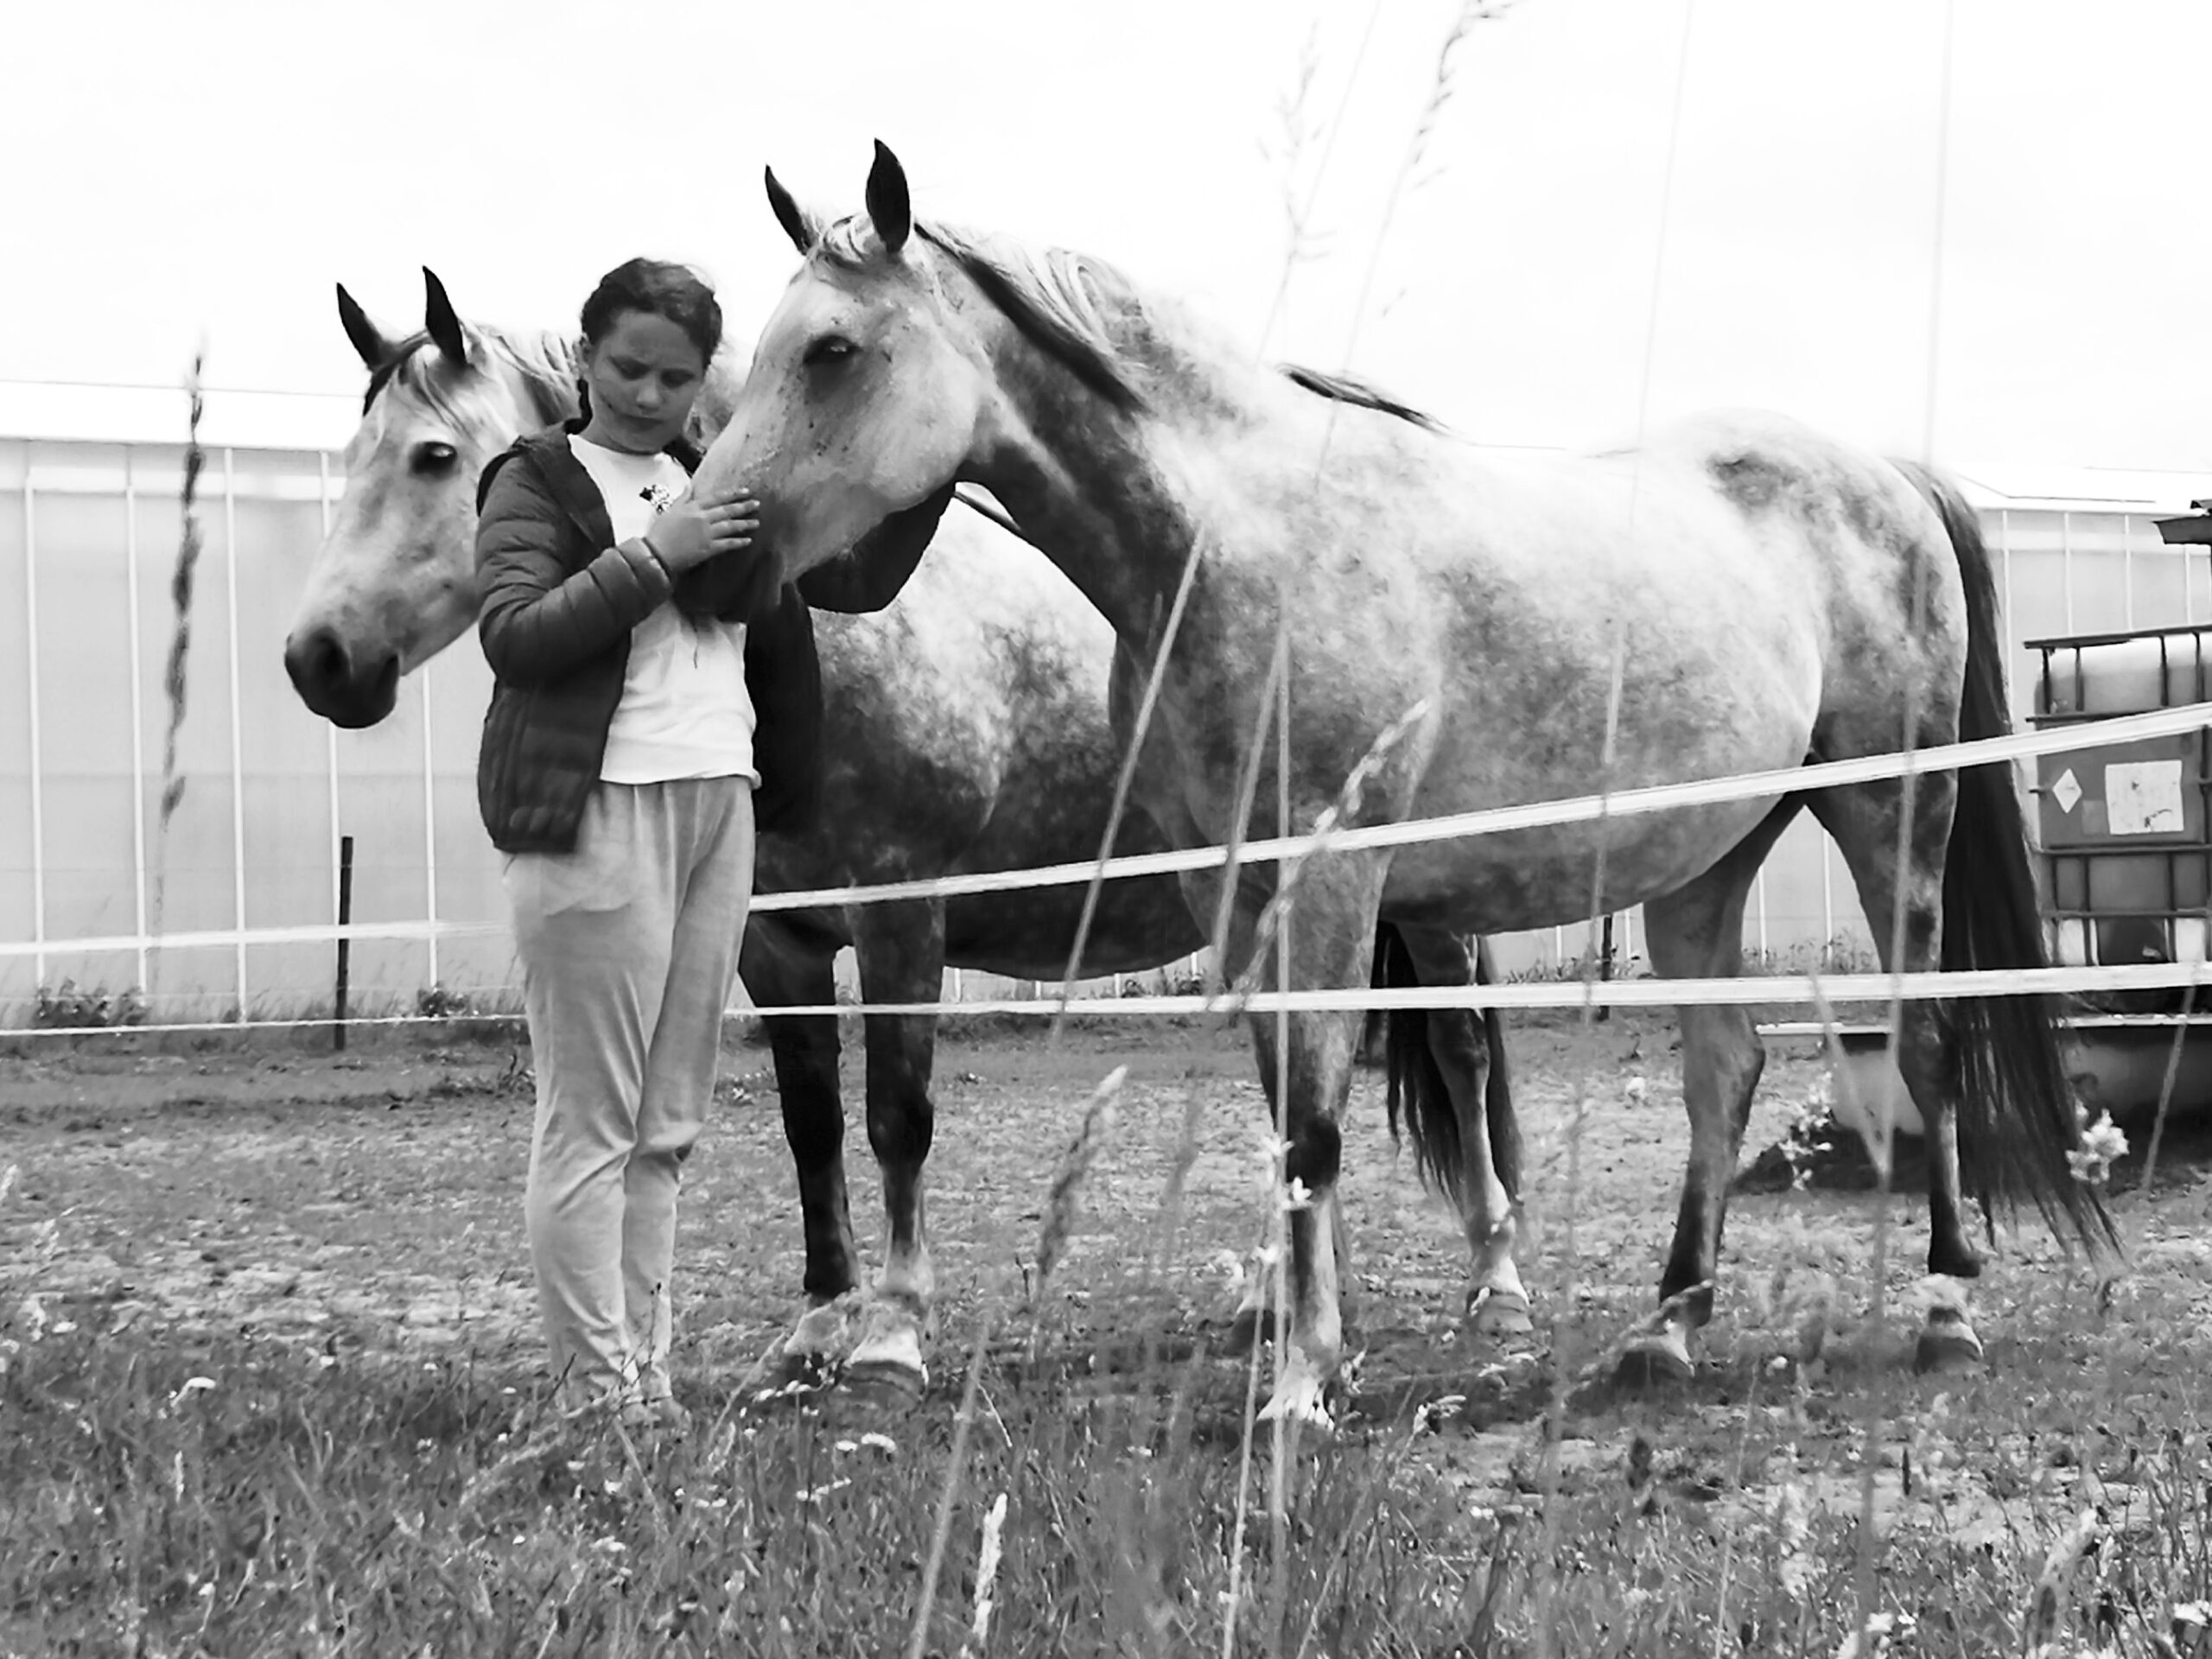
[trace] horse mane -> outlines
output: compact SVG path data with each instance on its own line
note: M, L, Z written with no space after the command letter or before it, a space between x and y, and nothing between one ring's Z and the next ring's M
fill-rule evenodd
M1131 370L1172 368L1191 380L1203 378L1198 361L1170 343L1135 286L1113 264L1090 256L1057 249L1037 252L1007 237L985 237L938 222L917 220L913 232L950 257L1020 332L1115 408L1134 413L1147 403ZM1294 365L1281 365L1279 372L1306 391L1334 401L1382 412L1433 433L1444 431L1441 423L1351 376L1334 375ZM867 217L856 214L828 228L815 246L830 262L851 270L863 267L870 253L859 238Z
M1389 397L1364 382L1351 376L1330 374L1294 364L1278 365L1279 372L1300 387L1329 399L1387 414L1432 432L1442 433L1446 429L1435 417Z
M1021 332L1111 406L1128 414L1146 407L1147 400L1135 377L1128 345L1116 337L1117 327L1143 321L1144 308L1133 285L1116 268L1094 257L1059 249L1037 253L1005 237L984 237L938 222L917 220L913 233L938 249L963 270ZM859 238L868 219L857 214L836 223L821 234L815 249L833 264L849 269L861 269L869 256Z
M577 371L575 342L553 331L511 331L488 325L470 324L472 333L494 359L512 371L528 390L538 418L548 425L575 413ZM468 417L457 396L467 389L469 371L458 370L423 332L398 340L385 360L372 371L362 404L365 416L386 388L397 384L402 391L447 420L459 425Z

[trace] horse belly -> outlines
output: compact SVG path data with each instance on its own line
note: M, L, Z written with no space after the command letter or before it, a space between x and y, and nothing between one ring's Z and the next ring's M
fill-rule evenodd
M1771 811L1777 800L1772 798L1620 817L1601 829L1594 823L1554 826L1408 846L1394 853L1382 901L1386 915L1428 921L1464 931L1497 933L1568 925L1630 907L1680 889L1713 866Z
M1081 884L954 899L947 903L947 964L1020 978L1058 980L1065 970L1079 922L1086 887ZM1176 880L1168 875L1110 881L1102 891L1077 970L1080 978L1154 969L1193 953L1205 944Z
M1036 697L1023 722L1024 736L1005 770L988 822L960 861L963 870L1019 869L1085 861L1096 858L1112 809L1121 760L1104 705L1103 688L1077 677ZM954 901L948 912L948 956L955 964L1025 977L1058 976L1065 970L1079 922L1086 887L1071 883ZM1078 972L1091 976L1154 967L1196 950L1202 942L1173 876L1111 880L1102 888ZM1162 850L1169 842L1135 798L1126 804L1112 849L1115 856Z

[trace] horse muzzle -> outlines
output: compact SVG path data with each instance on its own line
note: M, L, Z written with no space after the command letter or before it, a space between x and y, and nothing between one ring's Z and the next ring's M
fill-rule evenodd
M375 658L357 658L331 627L320 626L295 632L287 640L284 654L286 671L300 699L313 712L342 728L357 729L374 726L390 715L395 705L401 666L397 653L389 652Z

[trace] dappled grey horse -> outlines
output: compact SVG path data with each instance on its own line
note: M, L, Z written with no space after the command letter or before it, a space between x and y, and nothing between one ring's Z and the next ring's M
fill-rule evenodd
M1141 801L1174 842L1196 846L1310 828L1363 766L1370 770L1353 823L1374 824L1936 745L2007 729L1990 559L1955 488L1766 414L1705 416L1600 455L1507 456L1477 449L1349 380L1275 374L1177 305L1099 261L916 219L898 159L879 143L861 214L824 226L768 175L771 206L802 257L700 476L706 486L740 480L764 505L760 544L801 574L959 480L983 485L1116 628L1117 730L1132 740L1131 685L1157 660L1163 687L1137 780ZM1422 982L1461 976L1456 937L1554 925L1644 904L1652 964L1670 977L1734 975L1751 880L1787 823L1808 808L1840 847L1889 968L2031 968L2045 962L2024 825L2008 768L1981 766L1395 848L1331 849L1300 866L1287 973L1255 941L1274 868L1240 868L1225 969L1294 989L1364 984L1378 917L1395 923ZM2100 1198L2068 1166L2080 1136L2049 999L1999 996L1907 1002L1896 1054L1928 1129L1932 1274L1974 1275L1961 1194L2027 1199L2094 1241L2112 1236ZM1262 1080L1289 1123L1286 1176L1311 1197L1291 1214L1291 1361L1270 1409L1319 1415L1342 1343L1332 1220L1356 1014L1294 1012L1280 1065L1272 1014L1253 1019ZM1728 1186L1764 1054L1745 1007L1681 1009L1691 1153L1658 1313L1630 1338L1621 1365L1630 1376L1689 1373L1688 1332L1709 1319ZM1471 1046L1408 1108L1421 1164L1459 1202L1481 1285L1512 1289L1512 1215L1481 1116L1464 1109L1482 1055ZM1923 1363L1972 1363L1981 1351L1961 1307L1943 1306L1921 1332ZM1267 724L1287 650L1289 777L1279 777ZM1220 872L1190 878L1198 913L1211 914ZM1411 719L1377 765L1378 736Z
M825 706L824 810L810 834L761 838L756 885L765 893L1085 861L1099 853L1121 757L1105 707L1113 632L1066 579L981 513L956 507L941 524L931 556L893 607L875 615L817 614ZM867 1127L883 1177L887 1229L881 1270L852 1329L859 1257L847 1208L836 1019L776 1014L778 1007L833 1004L835 952L851 944L868 1002L935 1002L946 965L1056 981L1067 967L1084 888L1057 886L1007 893L753 914L743 940L740 975L764 1016L801 1195L808 1308L778 1350L776 1370L794 1376L849 1355L850 1371L903 1386L918 1382L934 1280L924 1221L923 1168L932 1141L933 1017L869 1014L865 1020ZM391 712L398 681L472 628L479 603L473 555L476 480L485 462L518 435L575 414L574 343L464 321L427 270L428 308L423 332L393 340L340 288L340 319L371 374L361 423L345 453L345 492L308 578L285 650L292 681L308 708L346 728L372 725ZM1190 954L1205 941L1173 878L1106 882L1078 965L1084 976L1140 970ZM1440 1042L1479 1042L1497 1083L1485 1103L1511 1132L1501 1034L1493 1015L1481 1024L1440 1020ZM718 362L699 403L702 439L718 425L735 390L727 362ZM1137 853L1166 844L1148 817L1129 812L1113 850ZM1258 1312L1249 1298L1236 1330L1249 1338Z

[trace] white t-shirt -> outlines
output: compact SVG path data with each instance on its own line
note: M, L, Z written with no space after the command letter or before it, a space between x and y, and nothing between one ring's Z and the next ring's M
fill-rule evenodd
M744 625L690 619L666 601L638 624L632 635L624 689L609 730L600 776L603 781L628 785L737 775L759 784L751 744L756 718L744 680ZM570 448L601 490L618 543L643 536L659 512L688 493L690 481L681 465L668 454L633 455L571 435Z

